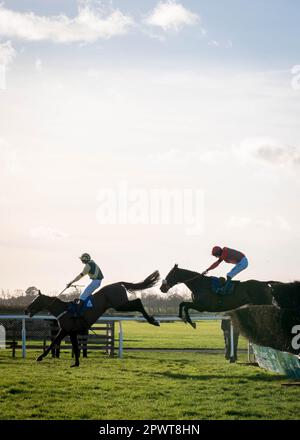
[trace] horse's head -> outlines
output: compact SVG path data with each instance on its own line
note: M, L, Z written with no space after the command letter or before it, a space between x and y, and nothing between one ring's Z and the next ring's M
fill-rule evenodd
M30 304L24 311L26 315L29 315L29 317L32 317L37 313L43 309L44 309L45 303L45 295L42 295L39 289L38 291L38 295Z
M166 293L168 292L168 290L181 281L177 278L178 264L175 264L174 266L168 274L165 279L162 280L162 283L160 288L161 292Z

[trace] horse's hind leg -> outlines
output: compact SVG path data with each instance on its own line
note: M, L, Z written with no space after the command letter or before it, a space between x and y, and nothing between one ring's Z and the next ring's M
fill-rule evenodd
M79 365L79 346L78 341L77 332L70 332L70 337L74 354L75 358L75 364L73 365L70 366L72 367L78 367Z
M51 350L62 341L62 340L67 334L68 333L64 330L62 328L49 346L37 359L37 361L42 361L44 357L46 357Z
M134 300L133 300L123 305L116 308L115 309L116 311L125 312L132 312L137 311L141 313L147 321L149 323L153 325L158 326L160 325L158 321L156 321L154 317L150 316L145 310L141 300L139 298Z

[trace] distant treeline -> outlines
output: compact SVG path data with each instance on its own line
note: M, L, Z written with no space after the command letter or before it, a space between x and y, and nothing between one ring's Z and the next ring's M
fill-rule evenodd
M188 300L187 299L186 293L182 293L176 292L172 294L162 296L154 292L152 288L149 291L140 293L142 294L135 296L135 293L130 294L130 300L140 296L145 307L150 314L163 315L177 315L180 302ZM0 298L0 314L22 314L27 306L33 301L36 296L36 291L30 288L25 291L19 291L20 295L18 296L10 296L6 294ZM60 299L63 301L71 301L79 297L80 292L76 291L71 292L73 293L60 295ZM117 314L112 308L107 312L112 315Z

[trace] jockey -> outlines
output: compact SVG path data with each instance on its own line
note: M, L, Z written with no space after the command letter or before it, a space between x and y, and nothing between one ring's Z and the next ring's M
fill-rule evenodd
M233 268L227 275L227 280L224 286L218 293L226 295L229 291L231 284L232 278L242 271L248 267L248 260L245 255L241 252L227 247L222 248L218 246L214 246L212 250L212 255L218 258L218 260L210 266L207 270L202 273L202 275L206 275L209 271L215 269L223 261L227 262L225 263L236 264Z
M79 315L82 308L85 300L90 296L91 296L94 291L100 287L103 277L101 270L97 264L93 261L88 253L83 253L80 258L81 262L85 265L82 272L72 281L67 284L67 288L71 286L74 283L80 280L84 275L89 275L91 282L80 295L79 302L78 313Z

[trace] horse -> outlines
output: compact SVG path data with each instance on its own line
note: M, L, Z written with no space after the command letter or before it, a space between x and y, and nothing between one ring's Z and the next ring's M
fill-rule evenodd
M228 313L233 322L245 337L255 344L299 355L300 350L297 346L293 346L293 336L294 338L293 328L299 325L300 321L300 282L297 281L289 283L275 283L272 287L272 291L275 301L273 305L248 305L229 312Z
M79 367L79 352L77 335L89 329L107 309L112 308L119 312L140 312L150 325L160 326L159 322L153 317L148 315L140 299L128 300L128 292L147 289L153 287L157 282L160 276L159 272L155 271L143 281L139 283L117 282L106 286L97 291L92 297L93 307L84 310L82 317L78 318L74 318L69 310L69 306L70 302L65 302L57 297L51 297L44 295L39 291L38 295L26 309L25 313L31 317L42 310L46 310L58 319L60 330L49 346L36 360L41 362L55 346L59 345L65 336L69 335L71 340L75 358L75 364L70 367Z
M252 280L243 282L237 281L233 281L233 293L223 296L216 294L212 289L212 278L193 271L180 268L175 264L162 283L160 288L161 292L166 293L176 284L183 283L191 290L192 302L181 302L179 306L179 316L184 322L188 322L194 329L197 325L191 319L189 313L189 309L193 309L202 312L223 312L234 309L246 304L272 304L273 297L272 294L272 285L275 281L263 282Z
M274 304L281 308L286 309L300 309L300 281L293 281L295 282L282 283L282 282L272 284L272 292L274 299Z

